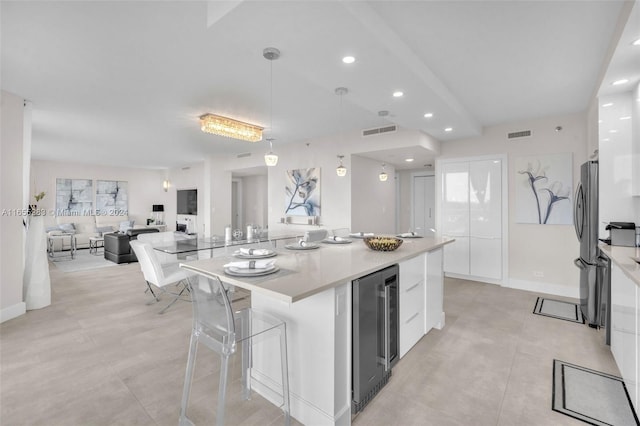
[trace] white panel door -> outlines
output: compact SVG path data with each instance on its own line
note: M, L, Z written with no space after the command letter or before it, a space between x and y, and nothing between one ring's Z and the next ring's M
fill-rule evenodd
M444 272L465 275L469 275L470 271L470 265L469 236L454 236L455 241L445 246L443 267Z
M442 174L441 178L442 186L441 220L442 234L449 236L469 236L469 162L461 162L459 163L444 163L441 168Z
M491 160L473 161L469 163L469 225L470 244L469 251L470 264L469 271L470 275L498 280L502 278L502 173L501 160Z
M470 236L469 239L469 274L473 276L493 279L498 280L502 278L502 241L500 238Z
M502 175L501 164L501 160L486 160L482 161L474 161L469 163L469 183L470 235L481 237L496 237L501 238L502 230L502 186L501 181Z

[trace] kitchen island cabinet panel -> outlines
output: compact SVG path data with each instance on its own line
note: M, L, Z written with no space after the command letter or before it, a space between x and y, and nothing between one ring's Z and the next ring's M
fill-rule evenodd
M404 261L399 264L400 271L399 273L400 279L399 290L400 294L399 307L400 316L399 325L400 357L402 358L420 339L425 333L425 287L426 255L422 254L414 258Z

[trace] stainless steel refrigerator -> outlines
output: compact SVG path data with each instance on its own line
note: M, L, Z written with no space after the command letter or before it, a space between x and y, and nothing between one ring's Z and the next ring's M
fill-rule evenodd
M607 293L609 289L607 285L608 270L606 257L601 256L598 246L598 161L589 161L581 165L581 178L576 190L574 205L574 224L577 236L580 243L580 257L573 262L580 270L580 301L582 314L589 326L596 328L607 325L606 317L608 313L606 308L608 300Z

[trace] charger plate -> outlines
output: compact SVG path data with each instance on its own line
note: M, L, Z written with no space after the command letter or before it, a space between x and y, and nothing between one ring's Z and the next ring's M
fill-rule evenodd
M241 268L225 267L224 270L225 274L232 276L243 277L257 277L272 274L279 271L281 269L277 266L273 266L272 268L266 269L253 269L255 270Z
M311 245L301 246L298 244L288 244L284 246L286 247L285 248L292 250L310 250L319 248L319 246L317 245Z

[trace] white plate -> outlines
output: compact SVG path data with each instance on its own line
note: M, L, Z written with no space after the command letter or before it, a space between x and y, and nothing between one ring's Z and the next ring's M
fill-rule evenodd
M224 268L225 273L232 276L248 277L268 275L279 271L279 267L275 265L269 268L252 269L229 267Z
M423 236L417 234L413 235L407 235L397 234L399 235L395 235L399 238L423 238Z
M309 245L301 246L297 243L293 244L289 244L285 245L285 248L292 250L309 250L316 249L320 246L316 245Z
M271 251L267 254L259 255L251 255L242 253L238 251L237 251L233 253L233 256L238 258L245 259L258 259L269 258L277 256L277 252Z
M330 239L326 239L321 242L328 244L348 244L352 243L352 240L347 239L337 240Z

